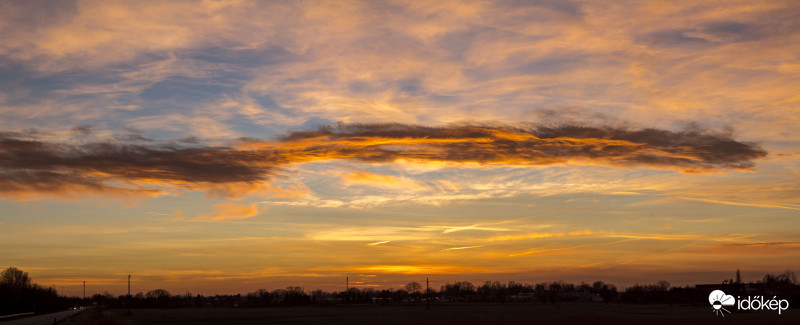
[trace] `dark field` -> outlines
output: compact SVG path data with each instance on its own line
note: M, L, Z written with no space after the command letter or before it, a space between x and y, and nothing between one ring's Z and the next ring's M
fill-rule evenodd
M58 324L410 324L539 324L543 323L572 324L739 324L800 324L800 310L792 309L784 311L782 315L769 311L728 314L725 318L713 314L710 306L687 306L580 303L561 303L556 305L526 304L461 304L433 305L429 311L423 306L348 306L264 308L194 308L172 309L133 309L130 314L125 310L88 311L69 321L63 321Z

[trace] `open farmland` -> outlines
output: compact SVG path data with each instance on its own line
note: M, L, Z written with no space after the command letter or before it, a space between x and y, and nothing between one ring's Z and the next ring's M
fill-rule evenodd
M698 323L725 324L797 324L800 319L800 310L790 309L781 315L771 312L733 313L723 318L713 314L709 306L631 305L627 304L571 303L562 303L554 305L528 304L461 304L433 305L429 311L423 306L366 306L300 307L270 308L190 308L168 309L133 309L129 315L127 310L109 310L85 313L68 324L353 324L483 324L500 323L511 324L534 323L583 324L694 324Z

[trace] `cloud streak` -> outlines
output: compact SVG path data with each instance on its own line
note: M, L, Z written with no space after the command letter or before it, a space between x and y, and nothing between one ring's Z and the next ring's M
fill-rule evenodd
M706 173L730 169L749 170L754 167L754 160L767 156L767 152L756 144L734 140L730 135L703 130L674 131L655 129L632 130L627 128L570 125L554 126L467 124L435 127L407 124L338 124L321 127L317 130L291 132L275 141L244 139L216 146L187 142L127 142L123 140L96 142L68 143L41 141L31 134L13 133L0 133L0 193L12 196L28 193L57 193L72 192L123 193L139 195L162 195L169 189L205 190L212 194L233 197L260 191L278 192L278 196L304 195L308 189L298 188L282 191L269 184L285 166L302 163L340 160L379 164L402 162L490 165L539 166L571 164L586 164L622 167L668 168L688 173ZM365 174L370 182L389 180L371 174Z
M230 203L222 203L214 206L214 211L209 214L199 216L194 220L213 220L211 221L230 220L245 219L257 216L261 211L255 204L249 205L242 205Z
M406 124L340 124L323 127L316 131L293 132L284 137L274 152L288 161L309 161L333 159L345 159L376 163L394 162L400 160L432 162L524 165L530 166L575 163L582 163L625 167L640 166L677 169L686 172L708 172L726 169L753 169L753 160L766 156L766 152L756 144L736 141L729 135L702 130L673 131L656 129L632 130L616 127L575 126L571 125L557 126L453 125L441 127L430 127ZM274 143L249 142L244 144L244 148L274 148Z
M227 148L173 143L163 144L136 144L113 142L104 142L76 144L45 142L19 134L5 133L0 136L0 166L4 170L0 174L0 192L21 195L28 193L46 193L61 194L73 191L159 195L164 193L160 186L186 188L203 187L211 190L223 186L222 191L229 192L223 185L232 183L255 183L265 180L272 172L274 166L258 164L260 160L250 152L231 150Z

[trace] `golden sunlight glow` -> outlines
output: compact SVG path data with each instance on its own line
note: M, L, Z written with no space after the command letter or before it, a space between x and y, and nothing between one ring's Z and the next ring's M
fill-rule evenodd
M28 271L37 283L60 287L69 295L77 295L85 279L88 293L126 293L126 276L132 273L138 293L164 287L174 293L245 293L296 285L306 289L342 290L348 278L356 288L392 288L430 276L437 286L455 281L577 282L603 280L622 287L664 279L679 286L719 282L739 267L751 281L767 273L800 268L800 131L800 55L800 6L791 1L455 1L144 1L6 1L0 4L0 240L2 264Z

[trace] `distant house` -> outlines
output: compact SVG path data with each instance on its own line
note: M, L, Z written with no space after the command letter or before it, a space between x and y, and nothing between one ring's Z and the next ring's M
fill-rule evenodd
M588 291L567 291L565 292L560 292L558 295L559 300L563 301L582 302L603 302L603 298L598 294L594 294Z
M529 293L521 293L514 295L510 296L510 300L514 302L533 302L535 299L535 293L531 292Z
M388 304L392 302L392 298L390 297L371 297L372 303L375 304Z
M437 297L432 300L432 301L436 303L449 303L452 301L449 298L445 297Z

